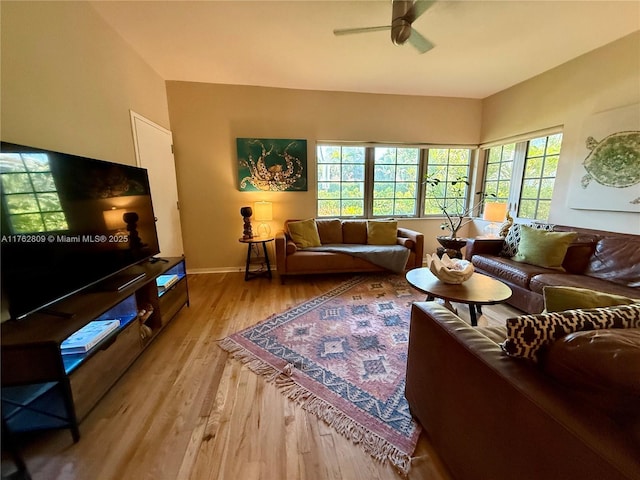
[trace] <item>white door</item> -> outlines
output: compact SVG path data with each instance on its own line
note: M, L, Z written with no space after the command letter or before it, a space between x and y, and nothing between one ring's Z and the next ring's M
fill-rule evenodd
M160 126L132 111L130 112L137 164L148 170L154 213L157 219L156 224L160 249L160 256L167 257L182 256L183 248L174 158L172 148L172 132Z

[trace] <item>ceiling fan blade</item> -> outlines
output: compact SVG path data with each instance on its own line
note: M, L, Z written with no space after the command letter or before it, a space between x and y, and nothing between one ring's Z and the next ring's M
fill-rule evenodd
M422 54L432 49L435 45L428 40L418 32L414 29L412 29L411 34L408 39L407 42L411 44L415 48Z
M424 13L432 6L437 2L430 0L416 0L413 5L413 20L418 18Z
M364 33L389 30L392 27L389 25L385 26L378 26L357 28L337 29L333 30L334 35L339 36L344 35Z

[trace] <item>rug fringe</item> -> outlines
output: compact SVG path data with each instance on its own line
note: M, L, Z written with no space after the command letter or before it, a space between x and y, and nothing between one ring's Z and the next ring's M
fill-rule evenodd
M349 439L355 444L360 444L367 453L380 462L388 461L404 476L408 475L411 465L411 456L401 451L391 443L370 431L345 414L297 383L290 377L272 365L260 359L228 337L217 342L219 346L230 354L232 358L239 360L251 370L276 386L288 399L297 403L305 410L315 415L333 428L340 434Z

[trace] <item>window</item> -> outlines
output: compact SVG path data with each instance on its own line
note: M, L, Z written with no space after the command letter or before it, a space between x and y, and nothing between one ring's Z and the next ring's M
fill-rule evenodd
M0 154L0 177L2 184L2 200L8 213L7 220L12 233L19 234L64 230L68 228L50 168L47 154Z
M517 217L522 218L543 221L548 220L561 147L562 133L534 138L523 142L507 144L489 148L486 155L483 191L487 194L495 195L497 201L503 201L509 203L511 211L515 211Z
M468 184L470 161L470 149L429 149L426 173L428 179L438 179L437 185L429 185L425 198L424 215L434 215L441 214L445 207L449 213L466 212L468 201Z
M416 148L374 148L373 212L373 216L414 216L417 211L417 196L419 181L420 159L420 150Z
M440 177L443 182L440 189L428 191L429 198L440 194L444 200L460 195L449 186L451 179L468 178L471 153L469 149L431 149L415 147L384 147L362 146L317 145L317 205L318 217L344 216L370 218L375 217L416 217L442 214L442 209L426 199L427 189L422 179L425 172ZM464 188L462 202L466 206L468 191Z
M319 217L336 216L364 216L365 210L365 147L317 146L317 208Z

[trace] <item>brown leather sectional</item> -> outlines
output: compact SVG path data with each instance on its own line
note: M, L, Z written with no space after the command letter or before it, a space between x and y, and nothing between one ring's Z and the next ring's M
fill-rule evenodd
M504 327L472 327L437 302L420 302L412 306L406 382L406 396L412 413L423 426L435 450L456 480L640 480L640 413L638 344L638 329L600 330L597 335L618 335L616 347L622 354L628 346L634 360L622 363L622 369L612 367L604 375L618 378L624 376L635 392L630 401L620 403L621 395L611 395L611 388L601 388L597 396L580 391L567 377L566 368L562 378L555 370L521 359L508 357L499 346L506 334ZM621 341L633 330L637 336L630 342ZM607 366L598 360L601 371Z
M527 313L540 313L543 309L543 287L548 285L580 287L633 298L640 298L640 235L634 235L556 225L553 231L576 231L578 235L570 246L563 262L564 272L519 262L499 255L502 247L499 242L470 239L467 243L464 257L473 263L475 271L497 278L505 283L512 289L513 296L506 302Z

